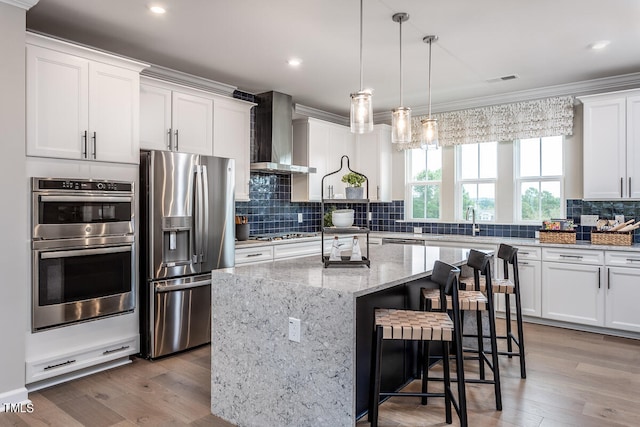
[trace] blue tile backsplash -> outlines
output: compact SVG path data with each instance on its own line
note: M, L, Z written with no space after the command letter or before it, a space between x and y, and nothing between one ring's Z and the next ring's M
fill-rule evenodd
M322 219L320 202L291 202L291 177L287 175L252 173L250 181L250 202L236 202L236 214L248 216L251 235L305 232L316 232L320 230ZM372 218L371 225L372 231L396 232L413 232L414 227L422 227L424 233L466 235L471 235L471 223L449 223L397 222L404 219L404 201L394 201L389 203L371 203ZM622 214L628 219L634 218L640 221L640 201L588 201L576 199L566 200L566 216L576 224L580 224L580 215L598 215L602 218L613 219L615 215ZM480 223L480 236L534 238L539 226ZM365 219L365 208L361 205L349 205L342 203L337 208L352 208L356 211L355 220L356 224L363 224ZM591 227L578 226L576 239L589 241L591 236ZM234 97L255 103L255 95L235 90ZM251 139L253 143L255 118L252 110L251 119ZM640 243L640 229L634 232L634 243ZM298 223L298 213L303 213L303 223ZM332 204L326 204L325 209L330 208Z
M291 178L287 175L252 173L250 184L250 202L236 202L236 215L247 215L250 225L250 235L297 232L318 232L321 226L321 204L317 202L290 202ZM464 235L471 235L471 224L463 223L396 222L404 219L404 205L402 201L395 201L388 203L370 203L372 215L371 227L372 231L396 232L405 232L412 233L414 227L421 227L424 233ZM581 214L596 214L603 218L612 218L617 214L624 214L626 218L640 218L640 201L619 202L603 201L586 201L573 199L567 201L567 217L579 224ZM480 236L533 238L540 226L480 223ZM356 224L363 224L365 216L364 206L358 205L352 206L342 203L335 207L342 208L350 207L356 209ZM578 226L577 233L577 240L590 240L590 227ZM640 243L640 234L635 233L633 242ZM303 213L303 223L298 223L298 213ZM329 202L324 209L333 206Z

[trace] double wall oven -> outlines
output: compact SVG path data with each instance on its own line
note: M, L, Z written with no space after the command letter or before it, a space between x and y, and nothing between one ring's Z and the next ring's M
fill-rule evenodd
M133 221L134 217L134 186L132 182L44 178L32 178L32 328L34 332L71 323L132 311L135 307L135 242Z

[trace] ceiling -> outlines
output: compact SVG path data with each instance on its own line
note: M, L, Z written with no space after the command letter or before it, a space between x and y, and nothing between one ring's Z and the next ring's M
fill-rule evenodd
M432 101L434 105L640 72L640 3L636 0L479 0L365 0L364 4L363 55L365 88L373 88L374 113L382 113L400 105L399 25L390 18L395 12L407 12L411 18L402 25L404 106L423 109L427 103L428 47L422 40L425 35L434 34L440 38L432 47ZM348 0L41 0L26 14L28 28L155 64L235 86L251 94L274 90L291 94L296 103L343 116L349 114L349 93L359 90L359 0ZM601 40L610 40L607 49L593 51L588 45ZM162 5L168 12L156 16L147 9L152 4ZM297 68L290 67L286 61L294 56L304 62ZM517 79L502 81L497 78L517 74Z

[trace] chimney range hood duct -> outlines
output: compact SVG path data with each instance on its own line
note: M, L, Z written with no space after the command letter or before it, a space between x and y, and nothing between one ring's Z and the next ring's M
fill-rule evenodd
M250 168L252 172L258 172L288 174L297 173L304 174L316 172L316 168L292 164L293 137L292 132L292 96L272 91L256 95L257 106L255 112L255 145L252 151L252 162Z

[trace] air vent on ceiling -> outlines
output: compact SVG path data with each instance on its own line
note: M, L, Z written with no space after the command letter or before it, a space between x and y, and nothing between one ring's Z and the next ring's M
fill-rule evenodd
M492 83L517 79L520 77L516 74L511 74L513 75L508 75L490 79L487 80L487 82Z

